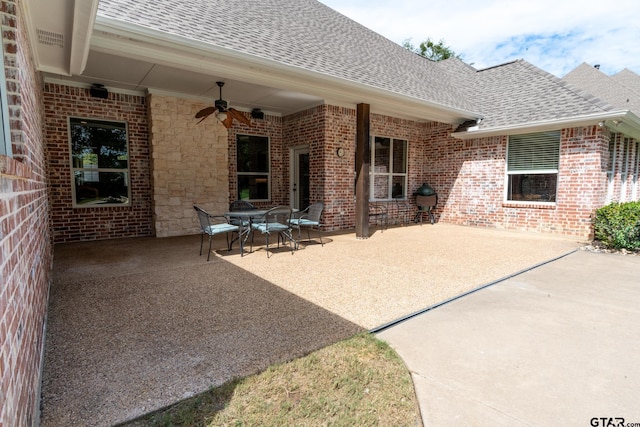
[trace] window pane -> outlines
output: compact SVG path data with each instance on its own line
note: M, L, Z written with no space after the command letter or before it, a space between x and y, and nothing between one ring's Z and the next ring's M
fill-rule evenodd
M268 175L238 175L238 200L245 200L249 199L256 200L268 200L269 196L268 185Z
M269 172L269 152L268 137L240 135L237 138L237 172Z
M514 174L508 176L508 200L519 201L552 202L555 202L556 194L557 174Z
M128 167L128 158L126 128L124 123L117 123L85 120L70 118L71 132L73 167L96 167L106 169L124 169Z
M124 172L102 172L87 170L77 171L74 171L75 191L75 201L77 205L116 204L127 204L129 191L128 174Z
M129 204L128 148L126 123L76 118L70 118L69 123L73 184L75 193L74 206L117 205Z
M559 154L560 132L558 131L531 134L515 135L509 137L508 152L508 171L558 170Z
M389 197L389 175L374 175L374 184L373 199L385 199Z
M389 138L384 138L376 137L375 139L374 154L375 152L374 163L374 173L390 173L390 152L391 142Z
M392 198L406 198L405 189L404 190L405 180L405 176L393 176L392 179L393 184L392 185Z
M407 173L406 161L407 163L407 141L401 140L393 140L393 173Z

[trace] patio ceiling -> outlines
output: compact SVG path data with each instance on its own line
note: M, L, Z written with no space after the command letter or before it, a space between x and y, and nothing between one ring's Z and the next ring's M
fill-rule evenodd
M69 0L26 0L22 3L38 69L43 72L46 80L78 85L102 84L112 91L121 90L143 93L148 92L197 99L208 103L220 96L215 81L225 81L222 96L235 108L248 111L258 107L269 114L286 115L324 103L353 108L359 103L371 104L371 112L420 121L437 121L455 124L478 116L469 112L373 87L252 56L221 47L212 46L134 26L96 15L98 0L75 1Z

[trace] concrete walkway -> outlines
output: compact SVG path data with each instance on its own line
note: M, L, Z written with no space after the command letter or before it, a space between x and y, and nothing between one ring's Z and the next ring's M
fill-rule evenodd
M398 351L412 373L425 426L597 426L640 423L640 297L640 257L579 251L421 314L376 334ZM614 418L609 425L600 420L593 423L592 418ZM625 418L623 424L615 418Z

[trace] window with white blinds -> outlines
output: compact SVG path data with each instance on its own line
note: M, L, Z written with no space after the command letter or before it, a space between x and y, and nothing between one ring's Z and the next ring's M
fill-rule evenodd
M508 155L508 172L537 171L558 171L559 155L560 131L549 132L529 134L515 135L509 137Z
M510 136L507 149L507 184L506 201L512 201L556 203L557 178L559 165L560 141L560 131L555 131Z

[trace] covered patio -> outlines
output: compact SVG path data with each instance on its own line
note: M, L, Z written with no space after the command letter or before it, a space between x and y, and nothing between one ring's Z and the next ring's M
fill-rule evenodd
M532 234L438 224L392 228L376 232L367 240L356 239L353 231L326 235L325 245L303 242L293 256L287 247L268 258L261 247L241 258L237 245L227 253L223 236L212 244L217 249L210 262L198 255L200 235L163 238L139 238L60 244L55 247L53 280L49 308L42 398L42 426L106 426L122 422L188 397L237 377L253 374L277 362L289 360L362 331L375 328L478 287L573 251L582 244L576 240Z

